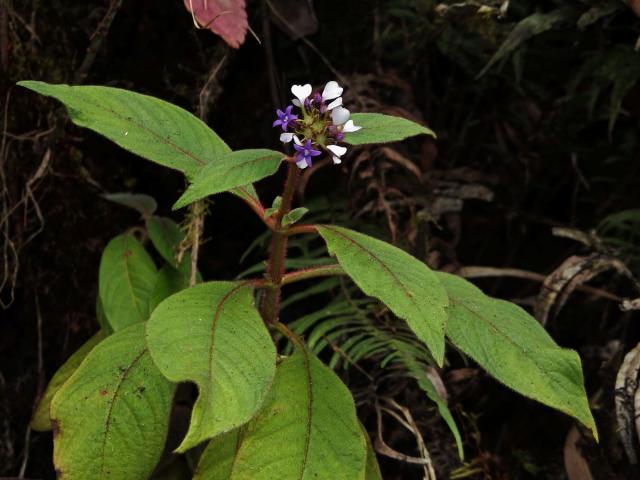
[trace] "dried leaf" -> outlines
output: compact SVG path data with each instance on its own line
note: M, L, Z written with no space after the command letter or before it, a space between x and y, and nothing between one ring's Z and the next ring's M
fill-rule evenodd
M248 24L245 0L184 0L184 4L188 11L192 13L194 21L198 28L207 28L224 39L226 43L233 48L239 48L244 42L248 28Z
M534 310L535 316L544 326L550 317L556 316L562 308L573 291L579 286L589 281L602 272L613 269L624 274L627 270L624 264L619 260L603 254L593 254L585 257L579 256L573 256L564 261L559 267L546 278L536 301Z
M615 403L619 434L625 450L631 464L637 464L638 460L636 448L640 429L640 418L637 417L640 412L640 390L638 386L640 374L640 343L626 355L618 372L615 385Z
M589 465L579 448L578 443L581 438L578 428L574 425L569 432L566 438L564 448L564 459L565 469L569 480L593 480Z
M381 150L387 158L389 160L398 164L406 169L415 175L419 181L422 181L422 174L419 168L409 159L396 150L392 148L388 147L381 147Z

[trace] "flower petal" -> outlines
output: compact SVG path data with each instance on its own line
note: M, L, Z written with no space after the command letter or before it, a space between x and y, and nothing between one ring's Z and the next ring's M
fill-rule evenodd
M299 146L303 146L302 142L299 139L296 135L293 135L293 140L295 144Z
M334 124L339 125L343 124L349 120L350 114L349 110L343 107L337 107L332 110L331 115Z
M340 157L334 155L332 158L333 158L334 165L335 164L341 164L342 160L341 161Z
M363 127L354 125L354 124L353 120L348 120L344 125L342 131L346 133L358 131L358 130L363 129L361 128Z
M336 98L342 95L343 89L336 81L331 81L326 84L322 94L322 98L324 101Z
M302 105L302 103L297 99L292 99L291 102L295 106L300 108Z
M342 105L343 102L342 97L338 97L338 98L334 100L330 103L327 105L326 110L330 110L329 111L337 107Z
M296 98L302 103L304 103L305 99L311 95L312 91L312 87L309 83L304 85L294 85L291 87L291 91Z
M336 145L327 145L326 148L335 156L340 157L344 155L347 151L347 148L342 146Z
M292 133L282 133L280 136L280 141L284 143L288 143L291 142L294 136L294 134Z
M304 159L301 159L296 161L296 165L301 169L304 169L308 167L308 165L306 159L302 158Z

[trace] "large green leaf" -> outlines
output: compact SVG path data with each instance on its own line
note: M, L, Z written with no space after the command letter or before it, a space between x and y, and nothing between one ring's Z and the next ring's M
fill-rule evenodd
M399 317L405 320L418 337L428 346L434 358L439 365L443 364L445 343L444 338L445 323L447 315L445 309L448 303L447 293L434 273L426 265L402 250L387 243L360 233L340 227L323 225L317 227L318 231L327 243L330 253L335 255L345 271L366 294L380 299Z
M92 350L77 370L54 396L51 406L51 414L54 424L54 462L60 478L66 480L98 480L102 479L121 480L146 480L153 470L163 450L167 432L174 386L163 377L153 363L146 347L144 335L144 324L137 324L111 335Z
M78 368L82 362L86 357L99 342L105 338L104 332L100 330L67 359L67 360L56 372L50 381L44 393L40 399L31 421L30 425L33 430L38 431L48 431L52 429L50 414L50 407L52 398L62 386Z
M198 385L199 395L193 409L189 431L177 451L182 452L207 439L240 426L250 420L263 402L272 382L275 371L276 351L270 335L254 305L253 288L250 284L235 282L208 282L182 291L168 298L155 309L147 325L147 340L152 357L163 374L173 382L192 381Z
M217 158L216 161L202 168L193 179L191 185L175 204L173 208L180 208L205 197L247 185L274 174L285 156L282 152L264 149L249 149L236 151Z
M404 118L376 113L354 113L351 117L355 124L363 128L358 131L346 134L343 142L353 145L384 143L400 141L410 137L422 134L426 134L435 137L435 133L430 129L414 122Z
M101 260L99 274L99 294L104 313L114 331L148 319L150 312L149 300L155 285L158 273L152 259L141 244L130 234L123 234L111 240L104 251Z
M580 358L575 351L560 348L537 321L523 309L512 303L488 297L479 289L462 278L439 271L438 276L448 292L450 302L446 333L452 343L476 361L492 375L507 386L522 394L574 417L591 429L597 438L596 426L590 410L585 390Z
M81 86L53 85L36 81L21 81L18 85L57 99L67 106L71 120L77 125L88 128L104 136L132 153L170 168L178 170L190 177L203 166L219 156L229 152L229 147L202 121L187 111L160 99L117 88L98 86Z
M300 349L279 365L271 392L265 405L257 417L244 427L212 440L203 454L195 478L201 480L300 480L304 479L325 480L364 480L367 466L367 445L356 415L355 406L349 391L339 378L309 351Z

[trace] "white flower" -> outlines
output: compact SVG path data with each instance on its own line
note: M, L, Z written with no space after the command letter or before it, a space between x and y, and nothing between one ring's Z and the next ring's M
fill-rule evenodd
M294 136L294 134L290 132L285 132L280 135L280 141L284 143L288 143L291 142Z
M341 106L342 104L342 97L339 97L327 105L327 110L330 111L337 107Z
M296 98L296 99L292 100L292 103L300 108L303 105L305 100L311 95L312 91L312 87L309 83L304 85L294 85L291 87L291 91Z
M326 84L322 94L322 98L324 101L334 99L339 97L342 95L343 89L336 81L331 81Z
M331 113L331 117L334 125L341 125L348 121L350 116L350 111L345 108L340 106L333 109Z
M341 162L341 157L347 152L347 148L342 146L336 145L327 145L326 147L332 154L332 156L334 164L340 164Z
M363 128L360 126L356 126L353 121L354 120L348 120L344 125L342 129L343 132L348 133L357 131Z
M302 146L303 144L300 140L296 135L293 135L293 140L297 145Z

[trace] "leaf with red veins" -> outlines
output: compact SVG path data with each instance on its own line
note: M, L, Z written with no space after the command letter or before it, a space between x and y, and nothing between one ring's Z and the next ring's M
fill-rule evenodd
M227 44L233 48L239 48L244 42L248 28L248 24L245 0L183 0L188 11L192 13L194 19L200 27L207 28L216 34L222 37Z

